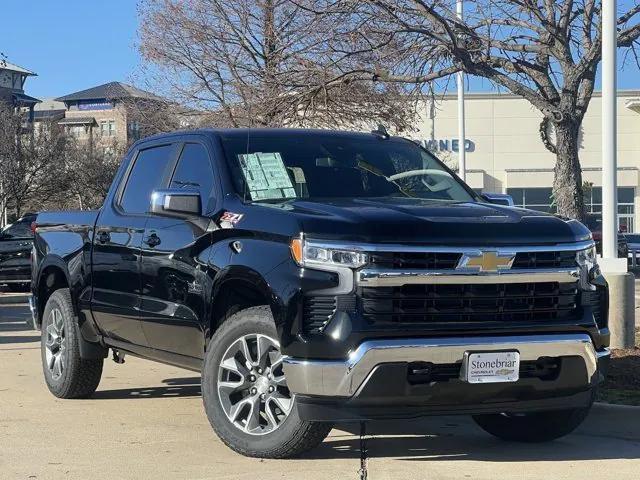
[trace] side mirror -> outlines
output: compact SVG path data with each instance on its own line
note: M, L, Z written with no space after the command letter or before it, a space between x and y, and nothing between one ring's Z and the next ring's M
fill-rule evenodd
M165 190L154 190L151 195L151 202L149 212L157 215L178 217L187 218L202 215L201 198L199 192L191 190L173 189Z
M481 196L489 203L507 206L514 206L514 201L511 195L498 193L483 193Z

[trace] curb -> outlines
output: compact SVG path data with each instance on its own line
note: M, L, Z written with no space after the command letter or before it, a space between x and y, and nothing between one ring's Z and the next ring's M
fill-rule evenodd
M615 404L603 402L594 402L594 408L597 407L598 409L616 411L620 411L622 414L625 410L628 412L632 412L635 410L640 411L640 406L632 405L619 404Z
M28 304L29 299L30 295L25 293L20 293L18 294L0 294L0 305Z

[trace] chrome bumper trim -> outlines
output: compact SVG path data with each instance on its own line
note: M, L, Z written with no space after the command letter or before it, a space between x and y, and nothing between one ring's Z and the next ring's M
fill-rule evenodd
M577 267L570 269L539 269L505 270L489 273L479 273L471 274L467 271L461 270L441 270L437 271L417 270L363 269L357 273L357 284L363 286L379 287L400 286L410 284L486 284L554 282L567 283L580 281L580 271Z
M284 369L289 389L296 394L339 397L351 397L359 393L378 366L385 363L422 361L437 364L461 363L466 351L496 351L508 349L518 350L522 361L535 360L541 357L554 357L577 356L583 359L586 369L586 375L583 381L585 385L591 384L597 372L598 358L609 355L608 349L597 353L588 334L511 336L501 337L483 337L391 339L365 341L345 360L334 361L297 359L290 357L284 357Z

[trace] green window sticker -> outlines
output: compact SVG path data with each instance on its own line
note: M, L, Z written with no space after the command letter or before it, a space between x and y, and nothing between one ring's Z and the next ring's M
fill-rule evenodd
M296 198L296 193L281 156L278 152L270 153L256 152L249 154L242 154L238 155L240 165L252 200L288 198Z

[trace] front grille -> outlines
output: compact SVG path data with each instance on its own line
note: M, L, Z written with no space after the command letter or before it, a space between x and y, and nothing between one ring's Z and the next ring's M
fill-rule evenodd
M462 253L448 252L374 252L369 254L370 264L374 267L388 269L399 269L454 270L462 257ZM542 252L520 252L516 254L512 269L538 269L561 268L571 268L577 266L575 251L544 251Z
M396 323L451 323L474 322L515 322L561 320L575 317L578 312L579 295L576 283L543 282L539 283L505 284L472 284L452 285L430 284L407 285L396 287L360 287L359 293L363 317L372 324Z
M389 269L417 269L434 270L455 269L462 255L461 253L414 252L374 252L369 254L370 264L375 267Z
M556 268L568 268L577 267L576 255L576 251L553 251L549 252L523 252L517 253L511 269L533 269Z

